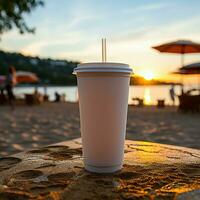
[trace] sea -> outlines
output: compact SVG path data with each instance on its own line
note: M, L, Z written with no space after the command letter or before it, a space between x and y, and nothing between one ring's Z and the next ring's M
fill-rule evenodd
M130 86L129 89L129 98L128 102L129 104L133 104L134 103L133 98L140 98L144 99L144 103L147 105L155 105L157 104L157 100L165 100L166 105L171 105L172 103L169 93L170 85L154 85L150 86ZM66 101L71 102L77 102L78 100L78 91L77 86L49 86L45 88L41 86L37 87L37 88L39 92L44 94L46 90L46 92L49 96L50 101L53 101L55 98L55 92L57 92L60 94L65 94L66 98ZM23 98L24 94L30 94L34 92L35 88L36 87L30 86L25 86L21 87L17 87L14 89L15 95L16 95ZM175 86L175 93L179 96L181 89L179 85ZM176 105L178 105L178 99L176 99Z

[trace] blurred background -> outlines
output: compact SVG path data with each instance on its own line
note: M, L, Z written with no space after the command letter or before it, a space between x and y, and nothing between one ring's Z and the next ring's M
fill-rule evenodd
M144 140L198 148L199 133L200 89L200 42L199 31L200 15L199 10L200 2L195 0L176 0L172 1L162 0L127 0L121 1L87 0L61 1L47 0L18 0L8 1L0 0L0 87L1 91L0 98L0 155L6 155L27 149L80 136L79 124L78 97L76 78L72 73L77 64L84 62L101 62L101 38L107 38L107 61L127 63L133 68L134 74L131 78L129 96L129 108L127 132L127 139Z

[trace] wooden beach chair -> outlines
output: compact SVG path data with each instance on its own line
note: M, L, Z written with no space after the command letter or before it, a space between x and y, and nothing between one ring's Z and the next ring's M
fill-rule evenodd
M144 105L144 100L141 98L137 98L139 97L135 98L132 98L132 100L137 102L136 106L141 107L145 106Z
M158 99L157 102L157 107L160 108L164 108L165 106L165 99Z
M43 101L43 95L39 94L25 94L25 101L27 105L34 105L41 104Z

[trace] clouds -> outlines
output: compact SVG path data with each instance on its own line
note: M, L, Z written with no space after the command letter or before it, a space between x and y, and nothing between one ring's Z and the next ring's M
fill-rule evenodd
M77 44L79 44L80 46L81 40L81 33L75 31L73 32L65 32L61 34L57 34L55 35L49 34L49 37L45 37L45 35L41 37L37 40L28 44L20 50L23 52L23 53L31 55L42 55L46 57L50 56L56 58L58 54L62 51L64 51L68 50L74 46L77 48Z
M164 1L160 2L156 2L152 3L153 2L145 4L138 8L142 11L154 11L162 9L166 8L164 9L171 7L172 3L172 0L170 4L169 2L170 1Z
M143 2L138 5L139 6L128 7L124 9L124 13L130 13L137 12L138 14L142 12L154 12L158 11L162 9L166 9L171 7L172 5L173 7L173 1L169 2L170 1L156 1L158 2L154 1L155 2L151 1L140 1Z
M26 54L33 55L38 55L46 57L61 58L84 61L84 62L97 61L101 61L101 44L100 39L105 36L108 41L108 59L112 61L129 63L134 66L134 70L139 71L146 68L150 68L158 73L166 73L179 65L179 56L170 56L163 54L159 54L152 50L151 46L164 42L181 38L190 39L200 41L199 31L200 33L200 16L198 8L200 5L196 0L187 1L181 0L168 1L158 0L154 1L144 0L126 0L122 1L118 0L114 2L110 0L78 0L70 1L60 0L59 2L54 0L48 0L45 7L38 10L32 16L27 18L27 23L35 24L37 29L36 35L30 35L20 36L15 30L3 36L1 46L5 49L15 51L20 51ZM185 61L191 61L197 57L191 56Z

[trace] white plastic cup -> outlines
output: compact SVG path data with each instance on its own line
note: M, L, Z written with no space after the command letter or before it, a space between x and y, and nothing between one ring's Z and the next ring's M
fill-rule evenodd
M132 70L128 65L119 63L84 63L86 64L81 64L73 71L77 76L78 86L79 102L81 125L81 133L83 149L83 156L85 169L92 172L101 173L110 173L118 171L122 168L124 152L124 146L126 127L127 118L128 96L130 77Z

